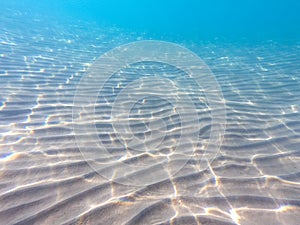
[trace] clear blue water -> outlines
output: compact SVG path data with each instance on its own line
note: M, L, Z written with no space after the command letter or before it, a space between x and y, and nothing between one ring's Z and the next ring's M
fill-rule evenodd
M0 1L0 224L243 224L299 224L300 216L300 4L297 0L278 1L239 1L235 0L195 1L70 1Z
M264 0L244 1L232 0L226 1L222 0L206 1L200 1L192 0L187 2L166 0L162 1L157 0L147 1L129 0L131 1L97 1L92 0L87 2L67 0L61 1L45 1L32 3L30 0L20 1L0 1L4 8L9 8L13 10L18 10L22 12L27 12L33 15L43 15L51 18L52 22L63 24L70 22L65 18L70 18L74 21L79 20L101 24L105 23L110 26L126 29L130 32L145 32L152 36L161 37L162 39L171 38L169 39L180 38L187 40L204 40L211 41L217 38L230 40L238 40L247 39L251 41L272 40L297 40L300 36L299 13L300 3L296 0L280 1Z

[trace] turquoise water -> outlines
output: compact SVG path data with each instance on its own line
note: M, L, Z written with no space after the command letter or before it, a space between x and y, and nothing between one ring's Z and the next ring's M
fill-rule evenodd
M0 220L0 224L240 224L299 224L300 218L300 62L300 5L298 1L181 1L40 1L0 1Z
M46 23L56 22L61 24L72 23L65 18L71 18L75 24L77 19L92 23L103 24L120 28L126 29L130 32L146 32L152 37L167 39L181 38L185 40L204 40L211 41L217 38L222 40L225 39L229 41L246 39L251 41L274 40L290 41L299 39L300 35L299 14L299 1L295 0L282 1L278 0L274 1L268 0L260 1L256 0L252 1L244 1L232 0L226 1L222 0L204 1L199 1L193 0L185 2L168 0L164 1L152 0L154 1L139 1L135 0L125 1L73 1L69 0L59 1L45 1L32 3L30 0L20 1L1 1L5 8L9 8L13 10L30 13L32 15L43 15L52 19Z

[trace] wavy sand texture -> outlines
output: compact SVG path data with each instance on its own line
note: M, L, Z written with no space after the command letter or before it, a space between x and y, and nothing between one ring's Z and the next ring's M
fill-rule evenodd
M168 102L156 97L139 100L130 113L130 131L140 140L147 139L149 145L139 147L145 151L138 152L127 149L124 158L124 143L120 143L111 125L109 109L124 84L131 83L131 73L158 76L169 76L173 79L180 79L181 72L174 68L154 63L136 64L112 77L102 92L96 108L96 121L99 137L110 153L102 155L90 162L86 161L76 145L73 133L72 106L77 83L95 57L118 45L136 39L135 35L123 35L116 29L101 29L87 30L88 23L70 27L52 23L47 29L40 20L26 21L33 26L25 28L21 22L26 20L22 14L11 14L0 19L0 141L0 224L9 224L250 224L299 224L300 218L300 72L300 45L281 45L273 42L252 46L247 45L209 44L189 45L211 68L219 82L225 99L227 115L227 125L223 144L215 160L203 169L198 167L198 158L191 157L179 173L149 185L137 187L125 185L105 179L89 166L94 162L107 163L103 170L107 176L115 170L122 170L119 164L113 164L112 158L132 165L145 164L154 166L127 175L142 179L146 176L155 176L166 163L163 158L171 152L173 144L180 133L180 118L173 107ZM209 109L201 92L189 80L183 80L183 86L192 99L198 99L197 112L201 119L200 142L192 144L200 151L209 138L211 113ZM196 150L187 145L174 161L173 167L186 155ZM164 121L165 125L161 127L161 123L152 123L152 137L147 131L147 123L154 117ZM93 140L89 139L89 133L85 133L87 151L93 152ZM168 91L167 87L159 90L161 95L169 96L179 94ZM161 143L156 151L144 150L157 143ZM123 95L122 104L127 104L130 96ZM138 86L132 86L136 94L143 90ZM191 120L184 129L189 130L194 127ZM95 119L87 117L85 123L95 123ZM162 142L160 138L162 134L166 137ZM97 85L91 83L91 89ZM209 149L205 154L210 155Z

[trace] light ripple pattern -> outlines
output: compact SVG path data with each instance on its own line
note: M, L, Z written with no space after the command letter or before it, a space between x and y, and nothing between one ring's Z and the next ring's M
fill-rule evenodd
M289 44L270 42L253 45L206 43L181 43L201 57L213 72L221 88L226 108L226 130L221 148L212 162L201 168L197 157L191 157L180 171L172 176L143 186L132 186L103 177L89 165L95 162L104 163L123 158L122 145L114 134L107 113L111 109L109 104L122 89L122 85L131 80L129 74L142 73L146 75L162 72L170 78L181 77L182 71L160 64L136 64L112 76L100 94L106 98L98 98L96 108L98 136L111 154L88 161L84 159L76 143L73 131L72 108L77 85L94 61L102 54L118 46L144 37L114 28L93 26L82 22L63 24L52 22L45 28L43 20L52 21L39 15L28 15L12 11L0 16L0 89L0 224L9 224L281 224L298 225L300 220L300 151L300 43ZM154 115L164 118L164 130L160 130L158 124L154 124L158 131L173 134L164 140L159 152L135 155L125 163L153 163L153 157L167 156L170 152L180 121L171 104L159 98L153 97L146 100L140 99L132 109L130 126L137 138L147 138L147 119ZM218 114L222 108L210 109L205 100L205 93L195 89L193 82L185 79L185 85L192 99L197 98L197 110L200 120L198 151L209 141L211 129L211 109ZM87 138L86 150L94 152L93 142ZM215 153L213 146L205 151L207 158ZM150 175L141 170L135 176ZM97 88L97 84L91 84L90 89ZM162 89L167 95L175 94ZM108 169L115 165L107 164Z

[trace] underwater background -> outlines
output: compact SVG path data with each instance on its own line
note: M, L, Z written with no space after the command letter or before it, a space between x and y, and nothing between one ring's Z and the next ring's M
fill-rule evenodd
M300 218L300 2L295 0L262 0L244 1L230 0L182 1L176 0L128 1L64 0L60 1L0 0L0 224L243 224L278 224L299 225ZM206 91L222 94L222 101L210 105L204 90L196 86L188 75L176 67L153 62L145 62L129 65L111 76L104 85L102 91L97 91L102 84L89 81L78 91L81 79L91 74L100 56L111 50L132 42L144 40L155 40L172 43L185 47L200 57L213 75L219 86ZM195 131L195 121L190 121L190 107L174 107L169 100L175 96L181 106L185 106L181 98L177 98L183 93L190 97L199 119L199 126L196 130L197 140L189 134ZM133 97L144 94L150 90L156 93L138 101L132 108L129 115L130 129L123 133L111 124L122 127L126 122L122 116ZM98 96L92 116L74 103L77 96L88 96L94 92ZM149 144L128 147L127 142L120 141L120 134L124 139L135 137ZM211 143L211 138L216 131L213 121L222 129L222 143ZM181 168L179 172L161 176L161 171L177 168ZM89 124L95 125L99 139L95 140L89 128ZM161 78L166 78L179 84L181 91L171 83L168 87ZM185 138L181 144L182 151L173 151L183 133ZM99 142L107 150L104 155L95 148ZM202 84L210 87L212 80L204 79ZM124 165L136 169L127 172ZM121 91L131 87L131 93ZM105 64L109 69L115 65ZM167 54L168 59L172 59L172 54ZM135 152L133 148L144 149ZM222 114L226 109L226 119ZM202 161L203 157L211 160ZM116 100L119 104L113 107Z

